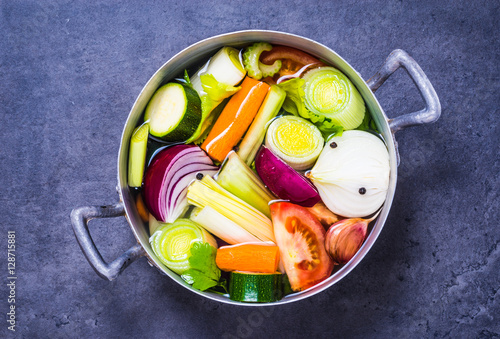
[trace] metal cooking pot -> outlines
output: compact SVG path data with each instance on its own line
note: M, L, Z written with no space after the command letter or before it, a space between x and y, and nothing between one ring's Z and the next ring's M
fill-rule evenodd
M418 64L404 51L396 50L391 53L380 70L369 80L365 82L352 66L331 49L315 41L296 35L273 31L249 30L220 35L203 40L190 46L174 56L155 73L142 90L133 106L125 124L118 155L118 190L120 201L114 205L81 207L73 210L71 216L74 233L81 248L90 264L100 277L110 280L115 279L127 266L140 257L145 256L150 264L186 288L202 296L225 303L251 306L260 305L276 305L304 299L329 288L349 273L366 255L378 237L386 221L395 193L399 160L397 144L394 138L395 132L410 126L434 122L439 118L441 110L440 102L432 85ZM149 243L149 234L136 209L133 196L127 184L128 148L132 133L142 116L144 110L151 97L160 86L182 73L187 66L197 64L212 55L223 46L241 47L257 41L266 41L272 44L286 45L306 51L339 69L350 78L364 99L365 103L386 143L390 158L390 181L386 200L380 215L363 245L353 259L324 281L305 291L286 296L280 301L264 304L245 303L233 301L222 295L196 290L186 283L177 275L164 266L156 257ZM382 85L392 73L400 67L405 68L424 99L426 106L423 110L392 119L388 119L373 93ZM94 218L119 217L126 216L138 243L133 246L111 263L106 264L95 245L88 230L88 222Z

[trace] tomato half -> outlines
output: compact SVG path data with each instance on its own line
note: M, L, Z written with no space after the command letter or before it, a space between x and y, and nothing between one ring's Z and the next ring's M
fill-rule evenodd
M333 269L334 263L326 252L324 244L325 240L325 231L318 219L305 208L288 202L278 202L270 205L275 238L280 250L281 258L291 286L294 291L302 291L320 282L329 277Z

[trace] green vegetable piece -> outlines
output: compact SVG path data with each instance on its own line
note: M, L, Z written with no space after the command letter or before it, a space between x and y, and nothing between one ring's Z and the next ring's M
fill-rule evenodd
M300 171L305 170L313 166L315 162L322 150L324 145L324 140L322 134L318 128L309 121L303 118L295 116L288 115L277 118L270 124L266 134L265 145L279 157L294 169Z
M194 242L206 242L214 246L217 246L216 240L205 230L196 223L188 219L181 218L172 223L160 223L161 225L157 227L150 239L151 246L158 259L167 267L177 274L182 274L191 268L189 260L191 244Z
M226 84L220 82L216 80L214 76L210 74L205 74L200 77L203 89L211 100L218 102L220 102L225 99L239 91L242 87L236 87Z
M215 100L223 96L216 92L217 96L209 97L203 88L206 86L218 88L221 84L231 91L245 76L245 71L239 59L239 51L231 47L223 47L200 69L190 79L192 87L197 91L201 98L202 106L202 115L201 122L197 129L190 139L185 142L190 143L201 138L207 127L212 125L206 122L207 120L214 121L213 117L215 108L218 107L222 100ZM205 77L202 81L203 75L211 75L218 83L214 85L213 79ZM233 95L229 93L227 96Z
M189 263L191 268L184 272L181 276L186 282L195 288L203 291L216 286L224 286L224 282L220 282L221 272L217 266L215 261L217 249L216 248L207 243L195 242L191 247L191 255L189 258Z
M306 82L301 78L294 78L283 82L277 85L281 88L286 92L286 96L285 100L283 104L283 109L288 112L296 116L300 116L310 120L314 123L316 122L311 117L309 112L304 103L304 95L305 95L303 87Z
M272 85L269 90L255 118L240 144L237 152L241 159L248 165L249 165L253 162L258 150L264 139L268 122L277 115L286 97L286 92L277 85Z
M259 60L261 53L265 51L269 51L272 49L272 45L268 43L262 42L258 42L248 47L243 54L243 62L244 66L247 71L249 76L257 80L259 80L264 77L272 76L279 71L282 65L281 60L277 60L271 65L266 65L260 62Z
M229 294L231 300L247 302L273 302L279 300L283 297L282 276L280 273L257 273L235 272L231 272L229 286Z
M149 130L149 125L145 123L135 129L133 133L130 141L129 154L128 177L128 185L131 187L141 187L142 183L146 160L147 146Z
M305 82L304 91L304 103L309 112L310 118L314 123L321 123L320 130L322 126L327 129L332 128L334 125L341 126L346 130L356 129L362 123L366 110L364 101L357 89L347 77L337 69L332 67L320 67L311 70L306 73L303 78Z
M270 219L271 215L268 203L276 198L265 186L260 179L234 151L231 151L228 155L219 172L216 177L217 183L228 191L263 213Z
M192 136L197 129L201 121L201 101L196 91L187 84L173 83L168 83L157 90L146 107L144 121L149 123L151 135L161 138L167 141L184 141Z

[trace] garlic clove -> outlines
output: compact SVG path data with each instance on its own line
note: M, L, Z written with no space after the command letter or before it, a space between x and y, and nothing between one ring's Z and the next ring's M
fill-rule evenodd
M333 260L337 264L345 264L355 255L362 245L367 235L368 224L371 220L369 219L353 218L351 219L344 219L332 225L328 230L325 237L325 248Z

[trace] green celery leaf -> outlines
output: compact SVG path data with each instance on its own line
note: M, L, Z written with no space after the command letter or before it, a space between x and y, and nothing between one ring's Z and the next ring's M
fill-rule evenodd
M286 97L282 107L284 110L296 116L300 116L305 118L309 118L310 116L309 112L305 106L303 98L305 94L303 88L305 81L301 78L294 78L278 84L286 93Z
M375 122L372 118L368 111L366 111L362 122L356 129L356 130L367 131L373 131L377 133L379 133L378 129L376 126Z
M324 138L324 140L328 140L330 137L335 136L342 136L344 130L342 126L336 125L331 126L333 127L328 127L328 128L323 125L319 124L317 124L317 126L320 130Z
M205 74L200 76L200 78L203 89L207 94L210 99L216 102L219 102L228 97L234 94L242 88L240 87L236 87L217 81L215 77L211 74Z
M189 77L187 70L185 68L184 75L184 79L187 85L190 85L188 86L192 87L192 84Z

